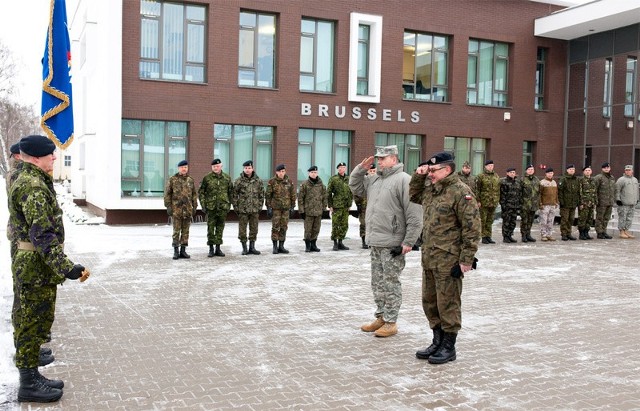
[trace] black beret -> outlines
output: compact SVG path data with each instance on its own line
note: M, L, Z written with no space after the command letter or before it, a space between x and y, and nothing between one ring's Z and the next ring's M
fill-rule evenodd
M430 164L430 160L427 160L423 161L417 166L421 167L427 165L428 165Z
M221 160L218 158L214 159L211 163L211 165L221 164Z
M253 164L252 160L248 160L243 163L243 167L253 166Z
M179 167L188 165L188 164L187 160L183 160L181 161L176 165Z
M573 164L567 164L566 169L575 168L575 165Z
M342 166L345 166L346 168L346 163L342 162L341 162L335 167L338 168Z
M510 167L506 169L506 172L509 172L516 171L514 167Z
M284 164L280 164L276 166L275 170L278 171L285 170L285 168L286 168Z
M583 171L587 169L591 169L591 166L589 165L585 165L587 166L584 166L582 170L583 170Z
M15 154L19 154L20 152L20 146L19 142L16 143L12 145L11 144L10 151L10 157L14 155Z
M373 163L370 165L370 169L376 169L376 167L375 163Z
M553 172L554 170L552 169L554 168L548 167L545 169L545 173Z
M318 167L314 165L315 166L311 166L308 170L308 172L314 171L318 171Z
M608 162L603 162L601 168L603 168L610 167L610 163Z
M432 165L443 164L451 163L453 162L455 158L453 154L446 152L439 152L435 154L431 156L431 157L427 162L428 165Z
M38 135L31 135L21 139L19 143L19 147L20 151L25 153L33 157L43 157L53 153L56 148L55 144L48 138L44 136Z
M494 164L493 160L486 160L484 164L485 166L490 164Z
M533 164L528 164L526 168L527 169L531 168L535 168Z

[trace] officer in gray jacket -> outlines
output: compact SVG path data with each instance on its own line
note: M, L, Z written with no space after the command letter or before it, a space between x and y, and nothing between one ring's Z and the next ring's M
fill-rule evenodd
M411 178L403 169L404 165L399 162L397 145L378 148L375 155L378 166L376 174L365 178L370 167L374 160L374 156L366 158L352 171L349 182L349 186L354 196L367 197L366 222L366 242L371 248L372 285L376 308L374 321L361 327L363 332L375 332L376 337L387 337L398 333L396 323L402 299L400 275L405 265L405 254L411 251L421 232L423 224L422 209L419 204L411 203L409 195L409 182Z

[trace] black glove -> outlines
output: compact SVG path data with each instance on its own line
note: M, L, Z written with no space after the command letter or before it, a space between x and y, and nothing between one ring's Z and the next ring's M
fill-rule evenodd
M293 207L289 209L289 218L292 218L294 213L294 209Z
M618 200L616 200L616 204L619 206L623 206L623 205L622 201Z
M354 216L354 217L358 218L360 216L361 212L361 207L360 205L356 205L356 212L355 210L353 214Z
M391 248L390 253L393 258L394 258L402 254L403 247L401 246L398 246Z
M451 276L454 278L464 278L464 274L461 269L459 262L452 267L451 272ZM474 256L474 259L472 265L472 269L476 269L478 260Z
M269 207L267 209L267 214L268 218L272 218L273 216L273 209Z
M170 216L174 215L173 214L172 208L171 207L167 207L167 214Z
M85 269L85 267L79 264L75 264L71 270L67 273L66 272L65 277L71 280L75 280L79 279L82 275L82 273Z
M301 218L302 219L304 220L306 215L304 214L306 213L303 212L299 213Z

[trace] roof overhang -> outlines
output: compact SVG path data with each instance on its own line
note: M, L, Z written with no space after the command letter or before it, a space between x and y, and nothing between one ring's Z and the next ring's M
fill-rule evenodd
M640 23L640 2L636 0L596 0L589 3L572 7L555 12L548 16L535 19L534 35L539 36L566 40L570 40L605 31Z

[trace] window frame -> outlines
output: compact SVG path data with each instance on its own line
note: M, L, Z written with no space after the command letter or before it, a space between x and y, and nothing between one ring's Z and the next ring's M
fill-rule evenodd
M535 85L534 110L541 111L546 109L545 101L546 87L546 65L548 52L549 50L543 47L538 47L537 51Z
M300 58L299 90L302 92L335 93L335 44L336 22L331 20L327 20L308 17L302 17L301 21ZM323 64L319 55L320 51L319 27L320 23L331 24L331 37L330 52L331 56L330 61L327 67L330 69L330 90L322 90L318 89L318 79L319 65ZM307 72L302 70L303 60L303 40L311 38L313 42L313 53L312 72ZM314 87L311 89L302 88L302 77L306 77L313 78ZM309 33L304 31L304 22L306 21L314 24L314 33Z
M238 33L239 37L238 46L238 64L237 68L238 78L238 87L242 87L266 89L277 89L278 85L277 80L277 66L278 14L272 13L241 9L239 15L239 29ZM260 62L260 38L261 34L259 29L261 17L268 17L273 18L273 28L272 43L273 49L270 54L272 59L270 85L260 85L260 79L259 72L262 66ZM252 40L252 47L253 45L251 66L241 65L243 56L242 45L242 31L249 31L253 33ZM254 25L242 24L243 15L255 15L255 21ZM242 73L253 73L253 84L244 84L242 78Z
M612 85L613 79L613 72L614 68L613 64L613 59L609 57L609 58L604 59L604 66L603 93L603 97L602 116L605 118L611 118L613 89Z
M455 157L455 163L460 168L464 161L468 161L471 167L471 174L476 175L482 173L484 168L484 162L487 157L487 153L488 139L475 137L444 136L444 151L453 154ZM461 155L460 154L463 150L463 142L466 147L467 156Z
M375 135L375 149L391 145L398 145L399 161L403 163L405 171L410 174L417 168L422 160L422 147L423 135L417 134L394 133L376 132ZM417 153L417 156L413 155Z
M629 118L634 118L634 107L637 100L637 91L636 82L638 81L637 70L638 64L636 56L627 56L625 76L625 94L624 117ZM630 68L630 62L632 66Z
M326 185L329 179L336 171L335 166L340 162L345 162L349 171L351 162L350 162L354 137L353 132L348 130L328 129L319 129L302 127L298 129L298 145L297 156L298 160L297 171L297 177L299 184L308 178L308 168L312 165L318 166L319 176ZM318 157L327 155L324 152L320 153L318 147L318 139L322 137L317 135L321 132L331 132L331 153L329 161L327 162L329 166L328 173L324 171L323 167L319 164ZM306 160L300 153L301 147L310 147L311 151L311 158L309 165L302 163ZM312 141L300 141L304 132L312 132ZM343 139L344 135L338 136L337 133L345 133L349 142L337 141L339 139ZM339 155L338 150L346 150L348 154L346 159L344 155Z
M273 162L273 151L276 134L276 127L272 126L244 124L214 123L212 132L213 142L213 158L219 158L222 160L223 168L231 177L233 181L238 177L243 170L243 163L248 160L252 160L254 164L254 170L258 176L262 179L265 186L271 176L274 169ZM239 128L251 127L251 148L252 152L241 158L236 159L236 154L235 146L237 143L237 133ZM262 148L267 148L269 152L268 159L258 159ZM258 132L262 129L270 129L270 139L260 138L264 135ZM222 134L217 133L224 127L229 127L230 132ZM221 145L227 145L225 156Z
M349 65L348 100L352 102L380 103L381 79L382 32L382 16L373 15L351 12L350 17ZM361 25L369 26L369 43L367 63L368 73L368 90L367 95L358 94L358 86L359 50L360 38L359 34Z
M405 29L403 35L403 76L402 80L403 94L403 99L415 101L444 102L449 102L448 84L449 76L449 50L450 36L427 32L423 32ZM419 38L418 36L426 36L430 38L431 69L429 74L430 82L426 87L422 83L422 87L429 90L437 89L436 93L444 89L444 96L432 93L417 93L418 89L418 60L415 55ZM404 52L407 53L406 47L413 47L413 66L411 69L413 72L413 79L405 78ZM444 69L445 83L439 83L435 80L440 72L436 68L437 55L444 55ZM443 39L446 47L434 47L437 38ZM413 46L407 44L408 35L413 36ZM418 95L428 96L430 98L419 98Z
M503 108L509 106L509 76L510 66L509 62L511 45L509 43L470 38L468 44L467 57L467 91L466 104L489 107L498 107ZM486 90L481 90L480 80L483 76L481 71L480 58L483 43L491 45L492 50L491 79L490 83L491 87L491 104L484 104L479 101L481 93L486 92ZM498 67L504 63L504 79L498 78ZM498 49L506 46L507 55L501 55ZM475 69L473 73L470 68L470 64L473 59ZM473 77L475 86L470 86L471 74ZM472 43L476 43L475 51L471 52ZM474 101L471 101L470 96L473 92L475 96ZM500 82L504 82L504 88L499 88Z

